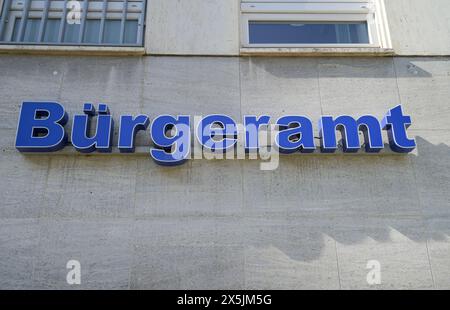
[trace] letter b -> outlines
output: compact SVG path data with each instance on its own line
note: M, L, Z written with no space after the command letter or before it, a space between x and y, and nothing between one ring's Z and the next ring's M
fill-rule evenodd
M63 148L67 142L67 135L63 127L67 123L68 117L62 105L55 102L23 102L20 113L15 146L21 152L50 152L57 151Z

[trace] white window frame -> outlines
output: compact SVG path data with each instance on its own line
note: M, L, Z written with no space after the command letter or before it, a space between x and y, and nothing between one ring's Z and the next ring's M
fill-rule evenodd
M271 49L290 48L344 48L348 49L355 48L362 49L366 48L377 49L391 49L390 37L387 25L386 16L384 10L384 0L241 0L241 48L267 48ZM272 22L276 21L307 22L367 22L369 38L369 44L251 44L249 41L249 21L263 21Z

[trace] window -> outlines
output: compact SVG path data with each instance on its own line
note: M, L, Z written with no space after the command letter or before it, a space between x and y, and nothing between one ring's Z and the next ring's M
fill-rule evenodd
M250 44L369 44L368 26L366 22L343 22L339 23L333 22L277 22L251 21L249 24L249 34Z
M241 0L241 37L243 47L277 47L355 47L390 48L390 40L386 24L386 19L383 0L268 0Z
M4 0L0 21L0 44L35 44L56 45L119 46L142 46L143 42L145 12L146 0L87 0L81 1L59 0Z

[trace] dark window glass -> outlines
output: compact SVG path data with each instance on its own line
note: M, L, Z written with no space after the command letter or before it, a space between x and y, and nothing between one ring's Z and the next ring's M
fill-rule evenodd
M87 12L83 12L80 16L81 20L71 23L73 21L72 15L62 16L61 7L56 7L65 1L57 0L30 0L26 1L20 0L0 0L3 5L0 14L0 44L30 44L41 43L45 45L78 45L89 46L93 45L116 46L143 46L142 34L145 26L139 22L145 20L145 8L146 0L108 0L102 1L82 0L82 10L85 3L90 4ZM28 15L21 30L21 18L24 14L27 7L29 7ZM127 4L128 7L120 9L121 4ZM25 5L17 7L17 3Z
M99 43L100 24L100 20L92 19L87 19L86 21L85 28L85 32L83 42L86 43L91 43L95 44Z
M125 23L124 42L126 44L137 44L138 26L138 21L136 20L127 20Z
M79 38L80 28L80 24L66 24L65 28L64 37L64 42L69 43L77 43Z
M21 18L18 18L14 19L14 25L12 34L11 41L15 42L19 41L19 31L21 22Z
M368 26L366 22L344 23L327 23L305 22L261 22L251 21L249 24L249 42L252 44L369 44Z
M103 37L103 43L114 44L119 44L120 42L120 38L121 20L105 20L105 25Z
M46 23L44 37L44 42L52 43L57 42L58 42L59 30L61 21L58 19L48 19Z
M41 20L39 19L27 19L26 22L25 31L23 39L24 42L36 42L38 41L38 37Z

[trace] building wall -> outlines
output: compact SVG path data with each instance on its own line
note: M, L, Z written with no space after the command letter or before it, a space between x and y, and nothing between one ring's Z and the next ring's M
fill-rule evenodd
M239 55L239 22L240 0L147 0L147 23L146 48L148 53L156 54L181 55Z
M0 57L0 170L0 288L75 288L82 289L101 288L216 289L369 288L366 280L368 260L377 260L381 262L382 284L376 288L450 288L450 192L450 124L450 57L375 58L163 57L82 57L4 56ZM259 160L192 160L179 168L158 167L148 156L22 155L13 148L19 108L23 100L50 100L62 102L71 116L82 111L82 102L103 101L108 103L115 118L124 113L156 115L225 113L238 119L245 114L269 114L275 117L287 113L308 115L316 121L321 114L374 114L381 117L389 108L401 103L414 121L409 133L417 138L418 152L410 155L348 156L313 156L295 155L282 157L279 170L259 171ZM81 261L82 286L69 286L66 282L66 262L72 259ZM141 133L138 140L140 145L149 144L149 137Z
M445 0L432 0L428 1L420 0L385 0L386 8L392 39L393 46L396 53L400 55L450 55L450 2Z
M239 55L239 36L240 0L148 0L146 48L148 53L154 54L181 55ZM446 0L384 0L393 45L395 53L399 55L420 55L424 56L433 55L450 55L450 2Z
M382 284L375 288L450 288L450 123L450 39L449 1L443 0L385 0L388 19L395 53L406 57L366 57L338 58L322 57L221 57L239 55L239 0L148 0L146 47L147 53L167 56L127 57L96 57L0 55L0 288L82 288L233 289L370 288L366 281L368 260L377 260L381 262ZM152 118L160 114L203 115L222 112L240 120L244 114L269 114L274 118L289 113L306 115L317 121L321 114L373 114L381 118L389 108L401 103L414 124L408 131L418 142L417 153L404 156L295 155L282 157L280 167L274 171L260 171L258 160L193 160L178 168L159 167L146 155L22 155L14 149L14 141L20 104L26 100L48 100L62 102L70 116L82 112L82 103L102 101L108 103L118 125L118 115L145 113ZM82 286L69 286L66 282L66 262L72 259L80 260L82 271ZM138 145L148 145L151 139L144 133L139 133Z

